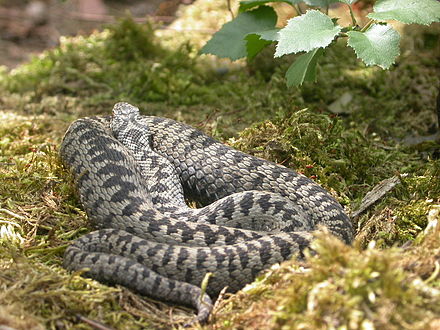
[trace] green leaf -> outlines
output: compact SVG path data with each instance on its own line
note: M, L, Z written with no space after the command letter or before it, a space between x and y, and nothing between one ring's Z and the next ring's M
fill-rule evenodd
M246 42L247 58L250 60L254 58L262 49L270 44L274 41L277 41L279 29L271 29L273 30L262 31L248 34L245 38Z
M201 54L212 54L221 57L227 57L233 60L236 60L247 56L247 50L245 37L249 34L254 32L274 29L277 20L277 16L273 8L266 6L262 6L254 10L241 13L233 20L223 25L221 29L213 35L213 36L200 51Z
M342 2L346 4L350 5L358 1L359 0L339 0L337 1Z
M247 42L246 44L247 54L247 58L250 60L256 56L263 48L272 43L273 42L261 39L260 35L256 34L248 34L245 38Z
M406 24L410 24L414 23L419 24L428 25L434 22L440 22L440 3L436 0L383 0L378 2L373 6L374 12L367 15L369 18L377 20L395 20Z
M399 46L400 36L398 32L393 29L391 25L373 24L365 33L354 31L347 32L349 37L348 41L348 45L354 49L358 58L362 59L367 65L377 65L387 70L394 62L399 53Z
M298 57L294 63L290 66L286 73L287 83L288 87L301 85L305 81L316 81L316 68L317 62L319 58L323 53L323 48L317 48L309 52Z
M317 10L309 10L306 14L290 19L285 27L279 31L279 41L276 48L275 57L279 57L286 54L295 53L303 51L307 52L316 48L325 47L329 45L342 29L339 25L334 24L330 17Z
M329 5L333 3L340 2L337 0L304 0L304 2L310 6L313 6L325 8L329 6Z
M282 2L287 3L293 5L302 2L302 0L250 0L248 1L241 1L239 7L239 12L243 12L253 8L256 7L272 2Z
M261 39L269 41L278 41L279 36L278 33L281 30L279 29L274 29L270 30L257 32L254 33L258 35L259 35Z

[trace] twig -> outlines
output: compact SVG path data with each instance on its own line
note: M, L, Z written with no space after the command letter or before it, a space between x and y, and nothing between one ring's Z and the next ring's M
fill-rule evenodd
M352 21L353 28L354 27L357 25L357 22L354 15L353 10L351 5L347 4L349 8L350 13Z
M25 249L27 253L38 254L42 254L47 255L52 254L56 254L60 252L65 250L69 245L70 244L64 244L59 246L51 248L45 247L38 247Z
M6 209L0 208L0 212L6 213L7 214L11 216L20 220L25 220L26 218L11 211Z
M0 218L0 222L1 224L5 224L17 227L17 228L21 229L20 225L14 222L6 220L3 220L3 218Z
M370 19L367 23L361 30L360 32L364 32L373 24L374 20L372 19Z
M97 321L89 319L79 314L76 314L76 316L78 320L87 324L93 328L95 329L102 330L112 330L114 329Z

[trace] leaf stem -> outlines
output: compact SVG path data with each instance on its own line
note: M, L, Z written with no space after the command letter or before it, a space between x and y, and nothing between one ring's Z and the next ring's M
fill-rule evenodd
M352 21L352 24L354 28L357 24L357 22L353 12L352 6L347 4L349 8L350 13Z
M374 20L372 19L370 19L367 23L361 30L360 32L364 32L373 24Z

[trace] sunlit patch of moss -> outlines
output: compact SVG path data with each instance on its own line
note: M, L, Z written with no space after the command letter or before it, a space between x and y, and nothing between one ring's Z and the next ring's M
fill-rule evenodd
M428 225L424 230L424 232L419 235L405 257L403 267L409 271L413 272L420 276L424 281L439 289L440 289L440 224L440 202L431 206L428 213Z
M57 247L62 245L62 239L68 238L68 234L77 231L71 227L78 217L84 219L84 213L78 209L79 205L74 193L74 187L66 175L59 160L57 151L61 136L60 128L64 125L55 119L44 115L38 117L17 115L10 112L1 112L0 116L2 120L0 126L0 179L2 183L0 187L0 219L13 226L12 229L18 230L23 239L20 243L21 248L37 248L54 247L54 254L48 250L45 257L49 260L50 256L61 257ZM78 223L81 228L84 223L83 221ZM11 239L11 234L5 237Z
M319 233L312 247L317 254L309 257L301 268L296 261L284 264L278 269L272 269L256 285L260 289L247 293L243 292L225 301L216 311L213 328L218 326L228 328L248 328L261 327L267 329L293 329L342 328L355 329L365 327L395 329L405 328L424 329L435 323L440 311L440 292L430 283L424 283L416 273L410 273L408 267L414 259L404 257L404 251L400 249L379 250L371 244L364 252L347 246L325 233ZM438 236L430 235L425 240L425 244L432 245L432 240L438 241ZM438 246L433 253L440 257ZM418 251L416 246L413 251Z
M124 288L116 288L107 286L90 279L81 277L79 272L71 274L60 267L60 248L55 255L51 252L56 249L51 247L52 243L38 249L31 246L25 249L19 248L9 240L0 229L0 305L0 319L3 325L10 325L17 329L71 328L75 327L84 328L95 327L98 323L105 327L108 324L115 328L129 329L152 328L169 328L189 321L192 317L191 312L177 308L173 309L165 304L143 299ZM41 234L38 240L50 239L50 235L45 237Z
M428 222L428 213L432 206L439 203L440 189L440 183L438 179L440 175L440 160L429 160L422 165L414 174L402 179L402 185L396 192L396 199L390 203L395 205L394 209L398 239L401 243L407 240L413 240L421 230L427 226Z
M318 181L328 188L338 192L341 201L355 200L360 198L377 182L394 174L401 166L403 162L408 157L397 146L386 142L373 134L365 134L356 127L350 128L344 127L343 120L324 114L315 113L306 109L294 112L286 116L282 116L275 120L258 124L242 132L238 139L231 140L232 145L245 151L293 168Z
M110 288L105 293L96 288L91 291L90 281L81 279L77 276L73 277L60 269L61 256L67 240L78 233L73 227L78 218L84 218L83 212L79 210L73 192L73 185L67 179L56 152L61 135L51 136L59 130L57 121L46 116L30 117L2 111L0 125L0 178L1 182L0 189L0 267L1 271L0 282L1 290L0 301L2 306L9 306L7 310L10 316L5 322L23 330L30 324L36 328L40 327L71 324L76 311L80 313L87 308L99 312L101 304L114 304L115 299Z
M116 101L121 98L137 103L141 100L176 102L183 104L194 102L193 98L199 93L197 89L191 90L194 80L198 81L196 85L200 85L204 78L198 74L193 62L188 55L188 46L184 45L171 52L162 48L155 38L151 25L147 24L143 25L137 24L129 18L125 18L104 32L97 32L88 37L79 36L72 38L61 38L60 46L52 50L47 51L30 62L14 70L1 80L3 86L11 92L33 92L33 99L38 100L44 95L65 94L92 98L97 102L112 98Z
M430 160L419 165L419 169L415 170L409 175L405 177L401 177L401 184L396 187L395 190L377 204L373 210L360 217L356 222L359 230L356 243L366 246L370 240L376 240L380 246L389 246L395 244L403 244L413 240L417 237L428 224L428 214L430 209L439 202L440 190L440 182L438 181L440 165L439 160Z
M168 318L170 307L157 308L157 303L135 297L125 289L115 289L81 277L77 274L70 274L61 268L63 251L71 240L91 230L77 198L72 177L63 167L59 159L57 151L66 123L46 115L32 116L18 115L12 112L0 112L0 217L0 305L9 307L0 311L0 319L4 320L3 324L8 324L18 329L39 328L71 327L76 324L85 324L89 321L96 321L120 328L166 327L188 321L192 317L192 313L178 308L173 313L174 321Z
M11 255L8 250L1 249L0 267L1 271L0 282L1 291L0 298L2 306L7 306L12 324L17 323L20 329L26 329L19 323L32 323L41 328L52 327L65 327L69 328L77 322L77 315L87 315L88 319L110 322L116 326L140 326L139 322L133 317L127 313L122 311L118 304L118 297L120 290L107 287L96 282L76 275L69 274L58 266L46 266L39 261L35 261L20 254L15 253Z
M430 203L421 201L415 201L417 202L412 202L396 210L396 214L398 233L400 241L410 240L414 239L417 235L419 233L426 227L427 223L427 215L430 207Z
M399 147L396 143L382 138L378 135L363 132L355 125L344 126L343 120L337 117L316 113L306 109L287 114L282 114L274 120L262 122L243 131L238 138L229 140L230 144L244 151L295 169L325 186L345 205L353 210L358 206L362 198L379 182L400 173L407 172L412 173L401 177L401 184L383 198L364 215L356 219L355 226L358 232L357 242L365 247L370 240L377 240L381 246L389 246L415 239L427 224L427 211L440 194L439 171L439 162L433 160L426 162L421 160L412 149Z

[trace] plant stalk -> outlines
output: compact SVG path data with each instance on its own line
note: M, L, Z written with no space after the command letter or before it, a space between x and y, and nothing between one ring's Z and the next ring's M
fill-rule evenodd
M367 23L361 30L360 32L364 32L373 24L374 20L372 19L370 19Z
M347 4L349 8L351 18L352 20L352 24L354 28L357 24L357 22L353 12L352 6Z

